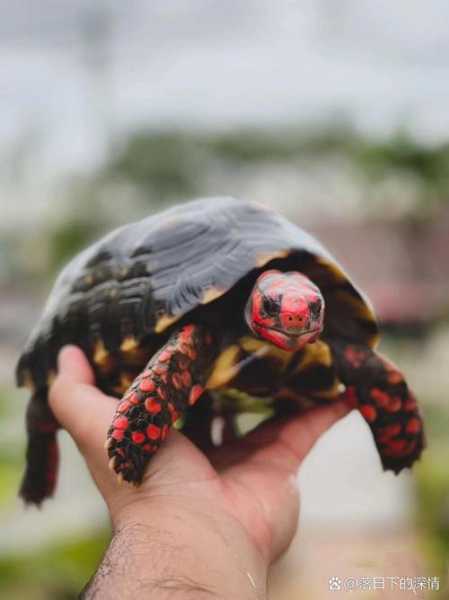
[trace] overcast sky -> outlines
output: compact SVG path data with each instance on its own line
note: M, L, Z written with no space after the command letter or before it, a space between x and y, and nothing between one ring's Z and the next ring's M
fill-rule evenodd
M38 3L1 1L0 29L0 153L36 149L36 164L40 173L87 165L100 156L107 136L142 123L157 127L178 125L220 128L243 124L265 125L280 122L321 123L346 119L374 134L380 134L405 126L426 140L447 139L449 128L449 3L445 0L398 0L393 3L382 0L255 0L232 2L197 0L136 0L128 3L97 0L94 9L91 0L42 0Z

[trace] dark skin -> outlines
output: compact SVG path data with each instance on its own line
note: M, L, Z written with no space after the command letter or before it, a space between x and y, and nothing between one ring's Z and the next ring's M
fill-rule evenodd
M322 434L349 411L341 402L315 409L299 417L283 421L265 423L243 439L233 441L216 449L208 458L180 432L172 431L165 444L150 463L140 487L119 485L111 473L101 444L116 409L116 399L105 395L95 388L92 370L80 350L74 347L66 347L59 357L59 373L50 391L50 405L60 423L74 438L109 509L113 530L112 541L98 570L84 593L83 598L125 599L157 593L158 600L180 598L265 599L268 568L287 548L293 539L298 522L299 496L296 481L297 469Z

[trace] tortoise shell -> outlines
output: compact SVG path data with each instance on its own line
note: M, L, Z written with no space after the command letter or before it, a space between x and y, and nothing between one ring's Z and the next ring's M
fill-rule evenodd
M330 253L310 234L277 213L257 204L219 197L201 199L178 206L115 230L80 253L63 269L54 286L40 320L28 340L17 366L17 384L38 388L48 386L54 372L58 350L67 343L76 344L84 350L95 368L100 387L118 395L126 385L110 381L120 355L130 369L130 378L146 363L149 351L160 347L174 323L195 312L199 319L207 307L220 307L220 314L231 320L244 319L238 304L262 270L272 266L282 270L296 270L305 274L318 285L325 299L326 311L323 336L341 337L375 347L378 333L376 319L368 302Z

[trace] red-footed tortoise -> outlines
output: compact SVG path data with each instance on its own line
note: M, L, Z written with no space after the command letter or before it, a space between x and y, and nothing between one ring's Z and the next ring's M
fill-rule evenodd
M95 372L98 388L121 399L108 433L107 448L112 469L124 480L138 484L149 461L180 417L186 419L186 432L205 416L196 408L210 402L211 391L218 390L225 395L237 390L254 397L269 398L278 414L343 399L361 412L370 427L384 468L398 472L414 463L424 447L422 423L414 397L397 367L375 352L379 331L371 306L328 251L315 238L270 209L229 198L209 198L186 203L114 231L76 256L63 270L55 284L41 318L28 341L17 365L17 382L32 389L27 414L28 441L26 470L20 492L25 501L38 504L54 491L58 461L56 434L59 427L47 404L48 389L55 374L58 350L65 344L75 344L85 352Z

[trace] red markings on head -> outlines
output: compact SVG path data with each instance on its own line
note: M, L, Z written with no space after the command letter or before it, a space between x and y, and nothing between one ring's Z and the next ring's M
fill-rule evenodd
M295 272L283 272L271 270L261 274L256 282L245 309L245 317L248 325L254 334L269 341L280 348L290 351L300 349L306 344L315 341L323 329L324 302L319 289L312 281L302 274Z
M279 318L281 326L285 331L308 328L311 320L310 316L309 305L310 298L298 295L298 291L295 287L291 286L284 289L279 309Z

